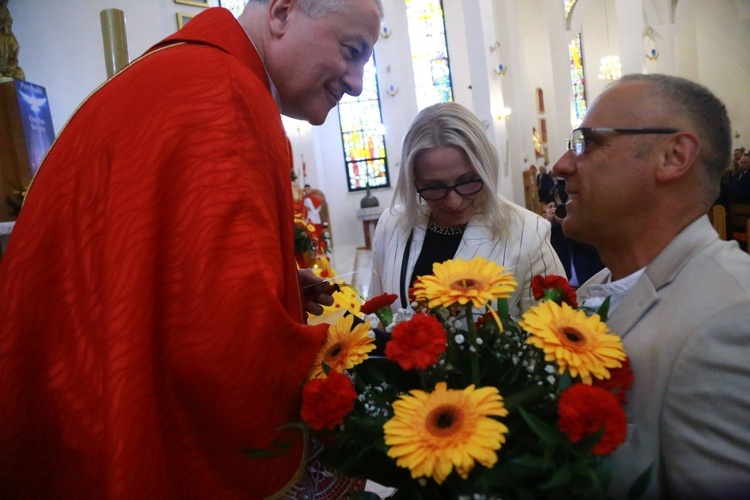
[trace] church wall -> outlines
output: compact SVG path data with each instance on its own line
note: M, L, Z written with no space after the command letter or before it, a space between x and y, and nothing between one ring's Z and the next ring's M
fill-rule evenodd
M531 127L539 125L534 89L544 90L550 164L562 154L570 126L570 81L566 44L579 29L583 34L589 103L602 91L606 82L597 78L599 60L610 49L632 68L678 74L701 81L726 101L738 137L736 144L750 147L750 50L750 0L711 0L678 0L673 23L670 12L671 0L608 0L610 43L608 50L601 0L578 0L570 31L562 18L562 0L445 0L449 50L452 68L455 100L469 107L488 122L488 132L505 163L500 190L513 201L523 205L521 171L539 162L534 156ZM19 61L29 80L46 87L57 133L85 96L106 80L99 11L117 7L125 12L130 59L135 58L158 41L176 30L175 12L199 13L200 8L176 4L169 0L69 0L63 4L55 0L10 0L8 6L14 19L13 28L20 45ZM308 182L328 194L335 246L354 248L365 244L361 224L354 216L364 193L348 193L337 111L333 110L324 126L287 129L294 148L296 169L301 170L302 155L307 166ZM401 162L401 141L416 111L405 14L402 0L383 0L391 37L381 39L375 49L391 179L395 187ZM640 30L651 25L660 35L656 40L660 60L648 62ZM508 70L505 76L495 75L491 68L477 69L477 62L492 65L499 63L498 52L489 51L495 40L500 43L500 53ZM389 207L394 187L374 190L382 207ZM496 115L503 106L513 109L509 120L500 122ZM399 91L390 97L385 89L392 83ZM476 11L483 21L476 24Z

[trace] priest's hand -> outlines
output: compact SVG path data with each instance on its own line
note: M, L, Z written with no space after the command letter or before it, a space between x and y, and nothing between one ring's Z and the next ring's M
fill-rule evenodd
M302 293L302 298L306 311L314 315L321 315L324 309L320 306L328 306L333 304L334 300L332 294L335 290L332 284L315 275L313 271L309 269L298 269L298 279Z

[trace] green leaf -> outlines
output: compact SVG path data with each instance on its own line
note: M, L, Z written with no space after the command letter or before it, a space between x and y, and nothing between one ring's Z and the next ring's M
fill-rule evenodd
M509 314L509 309L508 302L507 298L497 298L497 310L498 316L503 319L507 318Z
M542 440L544 442L551 445L557 445L562 442L560 433L541 419L525 411L523 408L519 407L518 410L521 415L527 424Z
M651 479L653 471L653 464L642 473L638 477L631 486L626 497L630 500L634 500L640 498L644 496Z
M592 487L590 488L594 491L605 492L608 488L608 486L611 474L605 467L595 468L589 467L586 472L591 482Z
M377 310L375 313L380 320L384 328L390 325L393 320L393 312L390 306L386 306Z
M539 488L546 489L550 489L559 487L569 483L573 476L571 469L566 463L560 469L555 472L550 480L542 484Z
M542 386L529 386L504 398L506 409L513 410L518 407L529 405L550 392L549 388Z
M585 436L575 444L578 449L585 450L585 452L589 452L595 445L599 443L605 431L605 427L603 426L594 433Z
M560 377L558 386L560 393L567 389L573 385L573 379L569 371L570 370L565 370Z
M543 457L533 455L529 454L525 454L515 458L510 461L511 464L516 464L525 467L535 469L542 470L546 469L549 465L548 460Z
M606 322L607 320L610 307L611 297L607 297L602 304L597 312L597 313L600 317L601 321Z

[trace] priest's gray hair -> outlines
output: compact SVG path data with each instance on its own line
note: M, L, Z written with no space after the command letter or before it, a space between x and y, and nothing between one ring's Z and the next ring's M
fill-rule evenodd
M430 210L425 203L420 203L420 198L416 191L414 170L416 159L419 153L428 149L440 147L452 147L461 150L484 183L484 187L478 199L478 210L483 220L491 229L494 235L501 238L507 235L511 216L520 216L515 206L497 192L500 169L499 157L496 149L487 136L481 122L470 110L459 104L452 102L433 104L419 112L412 122L405 136L402 149L402 165L390 210L395 213L403 212L398 220L402 228L409 230L416 225L419 212Z
M347 10L351 4L352 0L297 0L296 2L302 11L312 18L318 18L330 12L343 12ZM376 0L379 11L382 17L384 10L382 0ZM249 3L267 4L269 0L249 0Z

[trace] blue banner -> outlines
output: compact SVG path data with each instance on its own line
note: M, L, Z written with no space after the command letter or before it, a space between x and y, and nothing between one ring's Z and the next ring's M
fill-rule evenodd
M50 109L45 88L27 81L16 79L15 85L26 144L32 177L35 174L44 157L55 138Z

